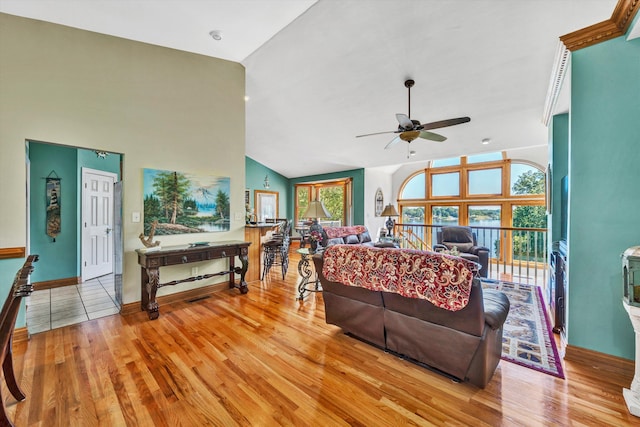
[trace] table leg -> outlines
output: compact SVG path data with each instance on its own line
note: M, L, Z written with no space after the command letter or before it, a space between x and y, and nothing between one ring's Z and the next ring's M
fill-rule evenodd
M248 258L248 251L244 248L239 258L242 264L242 267L240 273L240 291L242 295L248 293L248 286L245 280L246 272L247 272L249 263Z
M158 304L156 300L156 295L159 282L159 268L149 268L145 270L148 277L148 280L144 289L142 299L146 303L143 308L147 311L149 319L152 320L159 318L159 313Z
M300 285L299 283L298 287L298 291L299 295L297 299L300 300L304 299L304 293L307 291L306 286L310 283L309 279L313 272L310 266L309 259L308 255L302 254L300 260L298 264L298 271L301 277Z

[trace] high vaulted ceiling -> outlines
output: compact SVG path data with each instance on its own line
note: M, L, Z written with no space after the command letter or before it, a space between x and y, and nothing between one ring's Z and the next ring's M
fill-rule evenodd
M151 0L110 1L106 0L0 0L0 11L243 63L246 68L246 155L289 178L363 167L391 166L417 161L508 149L546 146L547 130L542 122L543 108L560 36L610 18L617 0L318 0L247 0L243 1ZM403 84L407 77L417 81L411 92L411 116L422 123L469 115L472 122L434 131L449 138L440 144L422 139L384 149L394 134L355 138L359 134L396 130L395 113L407 113L407 90ZM212 30L221 30L222 40L216 42L207 34ZM489 145L480 144L485 137L492 139ZM408 158L409 147L416 155Z

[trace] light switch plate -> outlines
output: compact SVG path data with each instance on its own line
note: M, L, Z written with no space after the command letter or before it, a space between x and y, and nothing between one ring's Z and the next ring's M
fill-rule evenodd
M132 212L132 222L135 223L139 223L141 221L140 212Z

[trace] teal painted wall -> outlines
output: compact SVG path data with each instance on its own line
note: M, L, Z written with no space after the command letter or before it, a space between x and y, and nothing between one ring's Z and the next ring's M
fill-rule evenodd
M552 213L549 217L551 233L550 243L561 240L561 182L563 177L568 175L568 158L569 136L569 115L567 113L553 116L550 129L551 141L549 145L552 175Z
M274 191L278 192L278 213L280 217L293 218L289 215L290 185L287 178L249 157L245 157L245 180L246 189L250 189L250 207L254 208L254 190ZM264 186L265 175L269 177L270 188L266 189Z
M293 193L295 184L308 182L328 180L350 178L352 178L353 204L353 216L354 225L364 225L364 193L365 173L364 169L355 169L346 171L324 174L301 177L290 179L291 184L290 191L290 200L293 200ZM290 205L288 217L293 217L294 211L293 201Z
M640 245L640 39L628 41L620 37L572 53L569 166L570 178L569 273L569 321L568 336L569 344L630 359L634 358L635 350L633 329L621 302L623 292L620 254L629 246Z
M36 142L29 142L29 156L31 165L30 212L31 229L30 252L40 254L40 259L32 275L32 282L70 278L80 276L81 248L81 236L79 225L81 217L81 193L80 188L82 167L86 167L116 173L120 180L120 154L111 154L105 158L98 158L93 150L84 149ZM45 196L44 179L53 169L61 179L62 192L61 212L62 222L61 231L55 242L45 234Z
M97 156L94 150L81 149L77 149L78 169L78 182L81 182L81 168L85 167L97 170L111 172L117 174L119 180L121 179L120 174L120 169L121 155L112 153L108 154L105 159Z
M31 277L33 282L53 280L74 277L78 277L78 196L77 159L76 148L31 142L29 150L30 166L30 253L40 255L40 260L36 265ZM53 171L61 180L61 231L55 240L46 235L46 205L45 178Z

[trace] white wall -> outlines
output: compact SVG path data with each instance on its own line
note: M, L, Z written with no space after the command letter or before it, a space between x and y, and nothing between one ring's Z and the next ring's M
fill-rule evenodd
M230 232L171 236L161 236L162 246L199 240L244 240L245 136L244 67L240 64L4 14L0 14L0 175L0 247L27 247L25 173L25 139L122 153L124 157L124 278L123 300L128 303L140 300L140 274L135 249L142 247L138 238L143 223L131 223L131 212L143 212L142 168L164 169L231 177L231 228ZM185 276L187 267L161 271L163 281ZM160 294L176 292L203 285L198 282L162 289Z
M397 197L392 190L392 173L393 169L385 168L369 168L365 170L365 201L364 205L365 209L365 226L367 226L373 240L376 240L378 229L385 226L384 224L388 217L375 216L375 197L378 187L382 190L384 198L383 207L390 203L397 207Z

